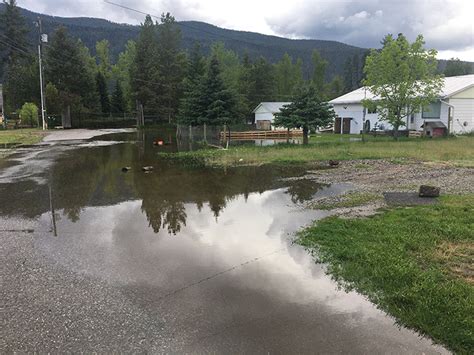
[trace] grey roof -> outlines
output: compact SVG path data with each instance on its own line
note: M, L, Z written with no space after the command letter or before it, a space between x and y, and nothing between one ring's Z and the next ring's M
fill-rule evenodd
M262 112L276 113L279 112L282 107L291 103L292 102L262 102L253 110L253 114L254 113L261 107L265 109L266 110Z
M434 128L446 128L446 126L442 121L438 120L434 121L427 121L420 127L424 128L425 124L427 126L430 126Z
M444 85L442 89L440 94L440 98L447 98L468 88L474 86L474 74L469 74L471 75L467 75L448 77L444 78ZM330 104L341 104L360 103L364 98L371 99L377 99L370 91L364 87L362 87L353 91L329 101Z

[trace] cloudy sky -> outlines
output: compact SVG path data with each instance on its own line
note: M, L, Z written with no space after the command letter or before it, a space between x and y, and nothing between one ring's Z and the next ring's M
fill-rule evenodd
M378 47L381 39L387 33L396 34L402 32L412 40L420 33L424 35L428 47L438 49L440 58L458 57L464 60L474 61L474 1L470 0L337 0L330 1L308 0L110 0L110 1L156 15L169 11L179 20L197 20L232 29L251 31L293 38L308 38L334 40L362 47ZM76 17L81 16L105 18L115 22L137 24L144 19L142 15L117 7L100 0L18 0L19 5L33 11L60 16Z

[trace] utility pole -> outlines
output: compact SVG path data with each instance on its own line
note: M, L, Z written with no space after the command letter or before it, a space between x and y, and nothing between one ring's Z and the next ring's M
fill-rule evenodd
M44 87L42 57L42 43L47 41L47 35L42 33L42 26L41 19L42 18L38 17L38 21L36 24L39 30L38 54L39 60L39 70L40 82L41 104L42 127L43 131L47 129L46 113L46 109L44 93Z

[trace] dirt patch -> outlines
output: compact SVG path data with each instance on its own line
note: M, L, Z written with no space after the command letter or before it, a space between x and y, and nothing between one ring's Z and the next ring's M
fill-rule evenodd
M446 264L451 272L455 275L461 277L474 286L474 265L472 261L474 260L474 243L470 242L450 243L446 242L441 244L434 255L442 262Z
M329 209L341 216L348 217L366 216L376 213L377 209L391 205L412 205L437 203L436 199L418 197L418 190L420 185L433 185L441 188L441 194L465 194L474 193L474 168L456 167L446 164L437 164L406 160L402 161L378 160L353 160L351 161L341 161L338 168L310 171L309 177L317 183L327 184L342 183L352 184L353 188L345 194L329 198L315 199L307 205L311 208ZM348 194L370 195L379 197L379 199L374 198L370 200L359 199L361 203L350 205L344 205L348 199Z
M342 161L337 169L319 170L311 171L312 178L321 183L336 183L341 182L350 183L354 185L358 191L377 193L396 191L416 192L421 184L441 187L441 193L452 194L461 194L474 193L474 168L455 167L444 164L427 163L414 161L395 162L387 160L353 160L351 161Z

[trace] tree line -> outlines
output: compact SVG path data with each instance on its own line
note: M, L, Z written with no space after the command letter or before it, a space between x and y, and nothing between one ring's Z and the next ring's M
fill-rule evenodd
M203 55L198 41L189 53L181 49L181 33L173 16L167 13L156 22L148 15L141 26L137 39L129 41L115 63L111 63L110 44L107 40L97 41L94 57L81 40L73 38L64 27L59 27L50 35L47 43L43 43L43 54L46 106L48 114L61 114L68 106L72 112L107 116L136 111L138 104L142 106L145 114L165 120L195 125L204 123L215 124L223 122L245 122L251 118L253 109L262 101L290 101L297 89L308 83L303 78L303 62L286 54L276 63L272 64L262 57L253 60L246 54L241 57L218 41L214 43L209 54ZM4 68L4 89L6 113L17 112L25 102L40 103L38 58L33 44L28 42L25 22L14 0L9 0L1 17L1 57ZM342 94L344 89L343 80L337 76L329 84L325 80L327 62L315 50L312 59L314 68L312 77L309 81L328 99Z
M286 54L276 63L271 63L262 56L252 60L248 54L240 56L220 42L213 43L209 55L202 54L198 41L190 51L181 50L182 34L173 16L167 12L156 22L148 15L142 24L137 38L128 42L116 61L112 64L109 41L103 40L96 43L94 57L81 40L73 38L64 27L58 27L51 35L48 42L43 44L46 106L48 114L61 114L68 108L73 112L107 117L121 115L126 112L134 112L141 106L145 115L169 121L195 125L204 124L219 124L223 122L246 122L252 120L252 110L262 101L291 101L309 85L314 88L316 97L323 102L360 87L365 77L363 69L367 56L354 55L346 61L343 77L336 76L329 82L325 79L328 62L314 49L311 60L312 74L306 81L303 77L303 61ZM25 102L39 104L40 100L38 59L35 46L28 42L26 26L15 0L8 0L0 19L0 52L1 64L5 68L3 77L6 113L17 112ZM446 63L446 75L462 75L469 69L456 58Z

